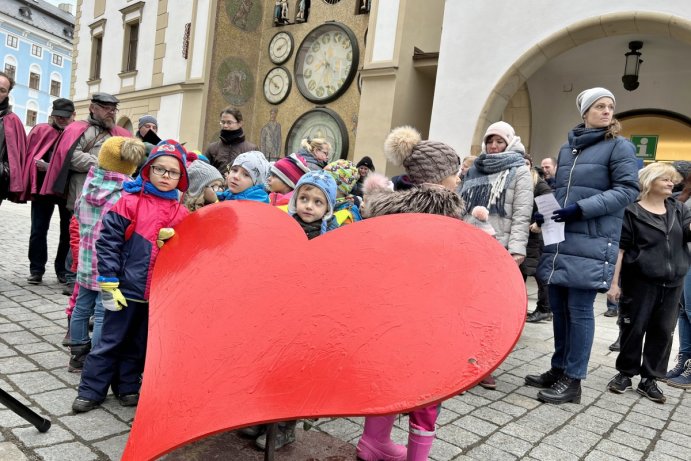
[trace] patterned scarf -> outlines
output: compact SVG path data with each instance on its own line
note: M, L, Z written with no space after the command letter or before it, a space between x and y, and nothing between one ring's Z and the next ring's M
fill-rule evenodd
M512 182L515 175L516 168L525 165L525 160L520 153L508 151L503 153L491 154L483 153L477 158L464 179L461 191L461 195L466 205L466 210L471 210L476 206L484 206L488 208L491 214L497 214L502 217L506 216L505 203L507 186ZM490 176L496 175L490 183Z

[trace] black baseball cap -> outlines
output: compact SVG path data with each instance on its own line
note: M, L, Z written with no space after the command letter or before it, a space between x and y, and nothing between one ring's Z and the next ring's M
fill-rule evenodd
M72 116L75 111L75 107L73 102L71 100L63 98L59 98L53 101L51 116L55 116L68 118L68 117Z

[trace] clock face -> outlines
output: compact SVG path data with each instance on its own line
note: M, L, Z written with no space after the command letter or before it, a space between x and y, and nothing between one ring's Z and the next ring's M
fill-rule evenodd
M326 23L312 30L305 38L300 46L295 59L295 75L298 88L302 95L311 102L324 103L338 98L348 87L356 73L359 60L359 51L357 41L352 31L344 25L339 23Z
M292 34L282 31L274 35L269 44L269 59L275 64L281 64L287 61L290 57L292 53L294 45Z
M300 149L300 144L303 139L308 139L321 138L327 140L332 146L328 162L347 158L349 146L348 133L346 127L342 120L335 111L325 108L318 108L307 112L298 118L289 131L286 143L286 155L296 152Z
M283 67L275 67L268 72L264 80L263 89L266 100L272 104L278 104L284 100L290 92L291 86L291 78L288 70Z

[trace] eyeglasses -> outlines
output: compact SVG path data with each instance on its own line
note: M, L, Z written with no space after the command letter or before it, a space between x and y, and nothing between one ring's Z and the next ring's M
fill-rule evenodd
M241 123L238 121L230 121L222 120L218 123L222 126L226 126L226 125L230 126L235 125Z
M107 112L113 113L117 113L119 110L117 107L108 105L104 105L99 103L94 103L102 109Z
M215 192L220 192L224 190L223 186L221 185L209 185L205 187L208 188Z
M168 170L164 168L155 165L151 165L151 170L155 175L159 176L163 176L167 174L170 179L176 180L180 179L181 175L181 172L177 171Z

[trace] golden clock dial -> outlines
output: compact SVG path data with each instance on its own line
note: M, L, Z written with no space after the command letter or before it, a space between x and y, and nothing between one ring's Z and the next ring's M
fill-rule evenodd
M356 37L348 27L339 23L333 22L321 25L312 30L305 38L298 49L295 60L295 76L299 91L307 99L316 103L324 103L335 99L345 92L352 81L357 69L359 61L359 50Z
M293 51L294 45L293 37L289 32L281 31L273 36L270 42L268 51L270 60L275 64L281 64L287 61L290 57Z
M284 100L290 92L292 81L289 71L283 67L275 67L268 72L264 80L263 87L264 96L269 103L274 104L278 104Z

